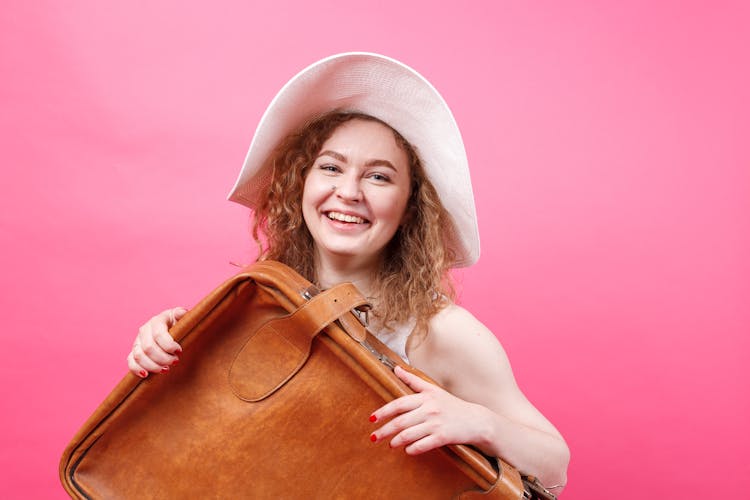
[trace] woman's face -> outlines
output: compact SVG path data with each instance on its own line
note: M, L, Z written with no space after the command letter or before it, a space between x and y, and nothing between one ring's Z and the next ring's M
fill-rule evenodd
M340 125L322 146L305 179L302 201L303 218L314 240L317 256L325 261L346 259L357 265L376 265L381 252L394 235L403 220L410 194L411 180L407 155L397 143L392 130L379 122L354 119Z

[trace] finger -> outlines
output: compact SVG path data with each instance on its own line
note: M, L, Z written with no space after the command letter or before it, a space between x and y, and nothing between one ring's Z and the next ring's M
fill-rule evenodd
M417 442L425 439L431 435L431 426L425 422L417 425L406 428L391 439L390 446L394 448L402 446L411 446ZM420 452L428 451L426 449Z
M398 378L400 379L416 392L421 392L435 386L424 380L418 376L414 374L409 372L401 367L397 365L394 371Z
M390 437L399 435L408 429L413 428L424 423L425 419L417 409L402 414L394 418L372 433L371 441L381 441Z
M148 355L144 352L143 348L139 343L135 343L131 351L131 355L134 362L137 366L149 372L156 373L166 371L168 370L168 364L162 364L155 361Z
M161 351L174 357L182 352L181 346L174 339L168 331L168 324L159 322L152 326L153 337L155 345L159 347ZM170 362L174 362L174 358L172 358Z
M148 375L148 371L143 368L135 359L132 351L128 354L127 358L128 370L135 375L141 378L146 378Z
M404 450L409 455L418 455L432 450L448 444L451 444L438 434L430 433L406 446Z
M175 320L172 322L172 326L176 321L179 321L188 311L188 309L179 306L172 309L172 318Z
M412 395L403 396L388 403L371 414L370 421L375 422L382 421L395 416L418 408L422 403L422 397L418 394L410 394Z
M161 321L158 315L141 327L134 347L138 345L141 349L134 349L134 353L138 362L142 364L142 360L137 357L141 353L151 361L163 367L173 364L176 358L172 353L166 351L157 341L157 337L166 337L171 340L162 339L161 342L173 342L179 349L179 344L176 344L167 331L165 323ZM150 366L143 366L148 369Z
M179 343L174 340L168 332L164 331L154 333L154 338L156 345L158 345L162 352L169 354L171 356L167 363L171 364L176 360L178 355L182 353L182 349Z

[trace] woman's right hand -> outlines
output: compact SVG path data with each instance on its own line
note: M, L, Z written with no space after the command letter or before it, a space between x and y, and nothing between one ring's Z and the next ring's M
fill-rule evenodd
M166 373L170 367L178 362L178 356L182 351L180 346L169 333L168 329L187 313L187 308L177 307L162 312L152 318L140 327L132 348L127 358L128 368L134 374L142 378L146 378L149 372L156 373Z

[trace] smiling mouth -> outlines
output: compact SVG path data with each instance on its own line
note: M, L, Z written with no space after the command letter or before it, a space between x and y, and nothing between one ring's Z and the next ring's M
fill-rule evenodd
M357 216L349 215L333 211L325 213L325 214L329 219L342 222L348 223L359 224L363 224L369 222L367 220Z

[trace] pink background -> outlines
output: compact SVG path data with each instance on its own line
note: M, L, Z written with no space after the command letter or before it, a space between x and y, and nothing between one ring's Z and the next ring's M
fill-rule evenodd
M57 476L58 457L77 429L125 372L125 357L138 326L155 312L172 305L190 305L235 270L228 262L250 262L255 254L247 232L247 211L225 200L264 108L286 79L316 58L347 50L375 50L403 60L430 78L451 105L464 134L473 175L483 247L479 264L459 274L463 303L494 331L508 350L521 387L565 435L573 452L566 499L717 498L750 489L749 447L750 206L748 26L750 15L746 2L468 2L439 6L437 2L230 2L98 2L10 1L0 9L0 138L3 157L0 186L1 312L0 482L5 498L64 498Z

